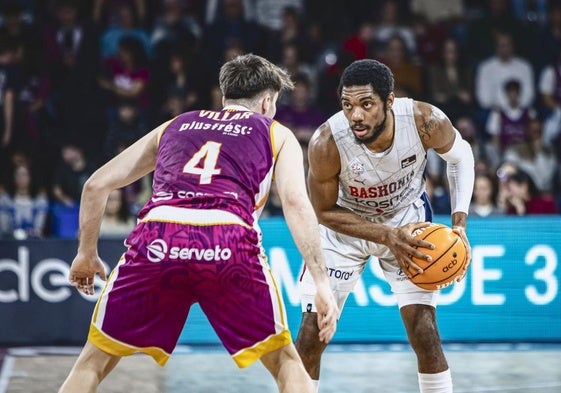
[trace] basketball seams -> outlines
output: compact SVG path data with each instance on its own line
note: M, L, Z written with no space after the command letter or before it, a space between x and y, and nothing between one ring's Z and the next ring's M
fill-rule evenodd
M426 230L422 232L424 236L424 237L421 238L421 240L424 240L429 236L439 230L445 229L449 229L441 224L436 224L435 227L431 228L430 227L426 229ZM429 232L425 234L428 230ZM431 229L433 230L430 230Z
M460 238L458 236L455 241L436 259L426 266L423 270L425 270L429 268L439 261L442 257L446 255L457 243ZM416 273L412 278L417 276L418 275L422 274L420 273ZM434 231L430 233L434 233L436 231Z
M447 276L437 281L423 281L416 283L422 285L437 285L449 282L450 278L457 274L457 272L464 268L467 261L467 252L465 252L464 257L459 267L455 270L451 271L450 275ZM461 238L458 236L452 245L434 261L429 265L426 266L424 270L426 270L429 268L443 257L447 255L450 250L454 247ZM412 278L419 276L423 275L417 272Z
M465 261L467 257L467 253L465 253L463 262L457 270L452 271L450 275L438 281L432 282L420 282L420 284L435 284L443 282L441 281L446 281L450 279L450 277L454 276L457 272L465 263ZM429 268L437 262L443 257L447 255L450 250L457 244L458 240L460 240L459 236L450 247L444 252L434 261L423 270L425 270ZM420 275L420 273L416 273L418 274L412 277L414 277L418 275Z

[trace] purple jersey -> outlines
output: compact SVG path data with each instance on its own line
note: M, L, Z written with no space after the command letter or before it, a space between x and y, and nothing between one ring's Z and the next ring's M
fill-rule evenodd
M274 161L270 132L274 121L266 116L237 107L218 111L201 110L185 113L172 120L163 132L159 144L158 153L153 182L153 195L138 215L141 219L154 206L167 205L198 209L218 209L231 212L239 216L250 225L258 218L268 194L272 177Z
M511 118L503 111L501 111L501 118L500 141L501 147L505 148L512 145L525 142L526 138L526 128L530 119L530 111L526 108L518 118Z

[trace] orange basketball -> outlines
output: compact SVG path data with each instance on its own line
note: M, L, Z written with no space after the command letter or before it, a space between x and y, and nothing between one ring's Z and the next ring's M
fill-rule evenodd
M436 290L444 288L454 283L454 281L461 273L467 261L467 253L466 246L460 236L454 232L448 226L436 223L432 223L430 226L416 230L413 234L414 237L422 239L435 245L435 249L419 248L424 253L431 256L432 260L428 261L413 257L413 261L425 271L421 275L410 267L409 270L412 275L411 281L420 287L429 290Z

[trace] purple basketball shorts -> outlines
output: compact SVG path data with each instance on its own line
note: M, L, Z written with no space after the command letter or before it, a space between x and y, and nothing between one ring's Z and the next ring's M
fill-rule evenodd
M164 365L175 347L186 321L191 306L197 301L220 340L239 367L246 367L265 354L291 343L283 300L261 247L259 232L245 224L211 224L196 222L171 222L145 221L139 223L127 240L128 249L112 272L95 307L88 339L101 349L113 355L125 356L139 351L151 355L160 365Z

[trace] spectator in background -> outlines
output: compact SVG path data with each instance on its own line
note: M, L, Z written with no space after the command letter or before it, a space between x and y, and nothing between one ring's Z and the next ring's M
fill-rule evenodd
M453 123L459 117L470 114L473 109L472 84L472 71L470 66L466 62L465 58L460 57L459 45L456 40L449 38L444 43L442 50L440 59L438 63L430 67L430 97L449 117Z
M279 66L287 71L291 75L304 74L309 81L310 93L314 99L317 94L317 70L304 61L302 55L302 48L298 46L296 42L289 42L284 45L281 50L282 52L281 62ZM279 97L281 106L287 103L285 95Z
M118 24L119 14L119 8L122 4L126 4L134 10L139 25L145 25L147 17L147 0L93 0L92 19L95 23L101 26L109 26Z
M233 42L237 42L244 52L259 54L263 53L265 48L264 41L265 35L260 27L253 21L246 17L246 12L243 0L223 0L215 4L216 12L208 12L216 17L210 18L203 29L202 58L210 69L210 74L214 75L222 64L223 56L226 48ZM209 1L208 5L209 7L214 3Z
M561 50L561 2L557 1L555 2L551 2L548 17L548 23L543 26L537 34L537 37L533 46L532 59L536 69L540 70L547 65L556 63L558 59L558 55Z
M318 109L313 103L310 81L305 74L295 74L292 78L295 88L291 91L286 105L279 106L275 119L293 130L298 140L302 143L307 144L313 133L326 119L325 114Z
M404 45L404 50L412 55L416 54L416 42L414 33L411 27L405 23L403 17L406 13L398 0L386 0L381 4L381 8L379 12L380 19L377 21L374 36L375 39L382 48L386 47L389 41L397 36L399 37Z
M473 197L469 209L469 217L485 217L501 215L503 214L496 205L497 185L494 177L485 173L480 173L475 176Z
M241 42L233 40L227 44L222 54L221 61L214 58L212 64L203 62L194 62L196 69L193 71L199 81L197 82L200 101L200 105L207 106L211 106L214 108L222 108L222 102L213 102L213 99L216 98L213 94L216 90L218 83L218 66L236 57L236 56L244 54L244 49ZM215 105L220 105L217 107L213 106Z
M487 168L492 171L496 170L501 162L501 158L492 142L488 141L483 135L483 132L478 131L475 121L470 116L463 116L456 119L454 126L460 133L465 140L471 145L476 163L482 163Z
M183 101L180 105L187 110L192 110L199 101L198 85L197 76L191 64L191 56L181 46L172 51L168 64L169 68L166 83L167 89L166 89L168 101L170 97L177 98ZM169 101L165 104L169 106Z
M222 93L218 84L216 84L211 86L209 90L210 98L209 109L215 111L220 109L222 105L222 100L223 96Z
M515 163L518 168L522 170L530 176L535 184L538 191L544 194L552 194L554 179L556 173L559 169L559 165L556 156L551 148L544 146L542 138L542 122L538 119L532 119L526 127L524 141L510 147L505 151L504 158L505 161Z
M108 59L105 63L105 68L104 73L99 79L99 86L109 92L110 104L108 111L108 118L110 121L114 119L116 114L116 106L119 100L128 100L133 102L138 108L142 117L148 122L147 115L149 108L148 84L150 77L146 54L142 45L135 37L123 37L119 43L118 57Z
M554 199L548 196L544 196L540 193L532 179L528 174L521 170L519 170L508 176L506 181L507 187L507 214L519 216L537 214L557 214L558 210Z
M447 182L442 176L435 177L427 177L425 187L426 185L426 192L430 202L433 214L440 215L449 215L451 211L450 199L450 195L448 191L446 186Z
M158 63L168 64L175 48L180 47L189 48L192 53L198 50L199 43L202 38L202 28L195 16L188 13L183 0L164 0L161 10L154 24L151 34L151 45L153 49L155 66L158 67Z
M142 45L145 54L149 56L151 53L150 37L147 30L139 25L137 16L134 7L130 4L125 2L119 4L117 10L117 18L115 24L110 24L101 35L100 40L101 47L100 51L102 60L117 57L120 50L120 43L124 38L133 37Z
M383 52L381 61L387 65L392 70L395 80L395 85L394 90L396 97L411 97L415 99L422 99L424 94L423 71L422 67L413 62L411 55L404 40L398 34L386 40L385 48Z
M89 52L93 49L91 46L92 41L97 41L97 37L93 37L95 34L86 21L81 20L77 2L72 0L54 0L52 12L54 17L52 21L46 25L43 33L44 47L43 57L47 64L45 64L49 71L49 78L55 89L61 88L72 72L79 66L79 61L81 56L86 54L91 56ZM97 60L90 57L84 61Z
M508 80L501 89L505 92L507 99L507 106L493 110L488 118L487 125L487 131L492 137L493 143L497 152L502 157L506 149L512 146L526 141L527 129L531 120L536 118L536 113L534 109L522 104L520 94L521 84L516 80Z
M0 26L0 37L4 37L8 41L13 43L16 48L15 56L16 62L23 57L30 58L30 61L36 62L40 62L39 53L39 46L40 40L37 40L38 34L32 23L26 17L23 6L20 4L6 1L0 10L2 23Z
M443 24L431 24L427 22L427 19L419 15L413 15L411 26L415 36L416 46L414 57L415 61L426 67L436 64L440 58L444 42L450 34L448 27Z
M485 110L491 110L497 107L504 109L508 107L508 98L504 89L505 82L512 80L517 81L520 85L520 106L527 108L533 104L535 92L534 85L534 73L530 63L526 59L516 56L512 35L505 32L501 32L496 35L496 50L494 55L486 59L479 64L477 68L475 80L475 94L478 104Z
M375 25L369 21L364 21L358 26L358 30L352 35L344 40L342 50L352 55L352 59L355 60L365 59L369 57L370 50L373 44L375 31Z
M279 33L290 40L298 37L293 28L292 21L287 24L286 18L288 9L291 15L290 18L292 19L295 12L298 16L302 11L304 0L251 0L252 5L251 5L250 9L254 10L254 20L264 29L275 34ZM287 27L289 27L286 33L282 31Z
M507 181L510 175L515 173L519 170L515 163L504 161L499 166L496 171L497 185L498 186L496 202L499 209L502 213L506 213L508 208L508 199L509 193Z
M118 153L118 149L122 146L127 146L144 135L149 131L149 126L139 114L139 110L133 101L127 99L123 99L119 101L117 108L117 116L114 120L110 122L109 127L105 135L105 139L103 151L103 155L99 157L101 161L100 165L113 157Z
M94 168L87 160L83 150L77 143L67 142L61 147L61 160L56 168L53 181L52 192L55 201L69 207L75 207L79 204L83 186L88 178L93 173Z
M0 139L0 153L3 157L0 157L0 169L3 174L7 163L6 159L9 155L9 150L13 141L14 128L15 106L17 87L17 71L14 65L14 48L7 40L0 37Z
M122 189L115 189L109 194L102 219L99 234L101 238L120 238L124 239L131 232L137 222L129 209L125 194Z
M548 9L550 1L546 0L511 0L511 3L514 15L527 27L532 27L535 25L544 25L547 21Z
M193 111L193 106L186 106L188 105L183 91L177 89L173 89L168 91L165 101L160 109L157 117L159 123L163 119L168 119L173 118L178 115L187 111L188 111L190 107Z
M421 16L426 20L428 24L436 24L453 20L458 20L464 16L465 8L462 0L447 0L444 2L440 0L416 0L410 2L411 10L414 14Z
M49 111L56 134L57 141L73 139L78 136L83 139L84 145L93 151L99 150L100 139L97 132L100 121L103 117L98 91L95 87L95 78L98 67L99 51L98 36L89 20L81 18L79 11L79 4L84 4L73 0L55 0L51 9L53 18L44 25L43 34L43 65L49 86L48 105Z
M4 26L5 32L0 32L0 37L4 35L14 46L14 66L17 70L18 78L18 86L15 98L15 109L13 143L15 151L23 151L41 165L41 159L38 160L38 156L43 156L48 148L46 144L39 146L42 141L43 130L50 119L47 113L46 105L50 91L50 83L40 59L40 40L36 40L39 35L34 25L24 21L23 7L12 3L12 9L9 5L4 9L8 10L4 15ZM42 176L34 171L36 179Z
M552 146L557 141L561 132L561 45L556 60L556 61L546 66L541 73L538 86L541 102L545 110L545 116L543 138L545 145Z
M37 191L33 185L30 167L27 165L17 165L12 172L13 178L6 190L0 192L0 233L1 237L12 237L20 240L30 237L39 237L43 236L48 208L48 200L45 192L41 191Z
M467 25L466 32L466 47L467 51L475 62L479 62L486 58L493 55L496 45L494 45L497 36L506 34L511 37L513 41L519 45L521 53L524 53L528 46L526 33L523 28L523 24L514 16L510 7L509 0L486 0L481 11L481 15L470 20Z
M268 32L269 35L267 48L267 52L270 59L276 63L281 62L282 52L282 48L291 43L295 44L302 51L305 47L307 50L308 40L308 33L305 29L305 24L303 23L297 7L288 6L282 10L281 17L281 24L280 29L277 30L265 27L264 30Z

